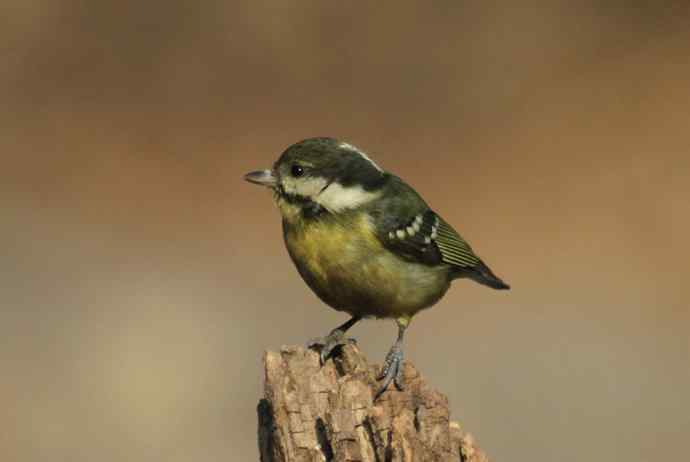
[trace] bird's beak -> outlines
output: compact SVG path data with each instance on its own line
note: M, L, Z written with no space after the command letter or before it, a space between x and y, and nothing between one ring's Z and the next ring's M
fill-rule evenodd
M249 182L257 184L268 187L275 187L277 184L277 179L271 170L262 170L258 171L254 171L249 173L244 176L244 179Z

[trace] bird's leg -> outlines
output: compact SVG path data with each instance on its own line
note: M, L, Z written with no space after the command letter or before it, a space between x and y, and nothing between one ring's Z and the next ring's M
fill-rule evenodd
M402 390L404 386L403 379L403 341L404 333L411 319L409 316L403 316L396 320L398 327L398 336L396 341L391 348L386 356L382 370L377 379L379 380L383 379L381 386L374 397L374 401L378 399L392 381L394 382L398 390Z
M320 347L320 356L321 364L324 364L335 348L343 345L355 343L355 339L345 337L345 332L362 318L354 316L351 319L331 331L327 336L313 339L307 343L308 348Z

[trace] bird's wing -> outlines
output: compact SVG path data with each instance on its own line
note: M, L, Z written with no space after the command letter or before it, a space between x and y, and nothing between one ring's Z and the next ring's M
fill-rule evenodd
M477 257L468 243L446 222L441 217L434 213L436 218L435 227L435 238L431 240L437 245L443 257L443 261L454 266L462 268L473 268L482 261Z
M415 214L404 216L399 215L394 219L388 219L388 226L379 230L379 237L385 247L407 260L433 265L445 263L451 266L462 268L473 268L481 261L474 253L469 245L457 232L432 210L427 208Z
M477 265L480 261L469 245L457 232L429 207L415 191L396 176L389 186L390 190L386 195L387 199L379 203L377 209L372 212L375 218L377 233L379 238L385 247L407 260L431 265L446 264L463 268L471 268Z
M383 201L377 209L373 211L378 237L385 247L405 260L434 266L444 264L451 266L453 278L468 277L478 282L497 289L508 289L507 285L490 270L474 252L468 243L450 225L431 209L414 190L400 180L393 184L394 194L388 194L389 199Z

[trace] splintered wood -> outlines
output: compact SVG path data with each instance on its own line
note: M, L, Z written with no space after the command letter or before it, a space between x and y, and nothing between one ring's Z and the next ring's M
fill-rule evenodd
M488 462L486 455L479 449L471 435L464 433L458 424L449 421L448 399L432 388L409 362L404 363L405 390L401 392L392 384L376 403L371 402L379 383L375 379L378 367L369 365L355 345L347 345L322 367L317 353L300 347L283 347L280 352L269 351L264 355L265 378L265 397L258 405L259 430L259 448L262 462L320 462L324 461L355 462L423 461Z

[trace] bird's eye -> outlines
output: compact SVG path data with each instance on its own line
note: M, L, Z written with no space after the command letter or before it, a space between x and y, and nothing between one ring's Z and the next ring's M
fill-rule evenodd
M296 164L291 167L291 173L293 177L299 177L303 176L304 172L304 170L302 166Z

